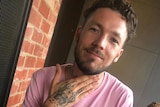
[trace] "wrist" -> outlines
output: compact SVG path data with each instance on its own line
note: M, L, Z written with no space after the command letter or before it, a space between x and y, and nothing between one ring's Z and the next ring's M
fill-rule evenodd
M55 101L57 100L52 97L48 97L46 101L44 102L43 107L60 107L57 101Z

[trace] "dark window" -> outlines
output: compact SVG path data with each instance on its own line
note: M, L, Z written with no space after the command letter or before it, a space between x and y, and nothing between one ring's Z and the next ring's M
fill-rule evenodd
M1 107L5 107L7 102L11 86L13 79L14 74L17 63L18 58L21 47L22 42L24 35L25 30L29 14L29 11L31 7L32 1L33 0L0 0L0 105Z

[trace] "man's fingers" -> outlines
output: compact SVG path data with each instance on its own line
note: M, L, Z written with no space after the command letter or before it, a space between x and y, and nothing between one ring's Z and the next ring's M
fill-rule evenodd
M99 83L93 83L85 87L82 87L82 88L78 90L78 94L79 92L77 99L76 97L75 103L79 101L81 99L85 97L91 93L97 88L98 84Z
M70 79L69 81L68 79L68 83L72 83L72 82L76 81L76 84L84 83L86 81L90 82L89 81L89 80L93 81L95 79L96 81L99 77L99 75L96 75L92 76L94 75L90 76L85 75L80 77Z
M90 93L94 91L94 89L89 89L91 90L88 90L80 94L76 100L76 101L80 101L78 100L81 99L85 97L90 94Z
M93 85L93 87L95 83L96 84L99 79L99 77L97 76L90 78L87 80L79 82L75 85L75 90L78 90L83 87L89 87Z
M98 86L98 82L94 81L96 82L89 83L91 84L83 85L82 85L80 89L79 88L77 92L80 94L82 94L89 91L90 90L95 90ZM83 86L83 87L82 88L82 86Z

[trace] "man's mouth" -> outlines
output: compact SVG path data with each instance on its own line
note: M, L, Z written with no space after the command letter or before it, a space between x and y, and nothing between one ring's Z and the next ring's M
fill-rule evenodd
M95 48L89 48L91 49L86 49L86 52L90 54L94 57L100 58L101 60L104 59L104 54L103 56L102 52Z

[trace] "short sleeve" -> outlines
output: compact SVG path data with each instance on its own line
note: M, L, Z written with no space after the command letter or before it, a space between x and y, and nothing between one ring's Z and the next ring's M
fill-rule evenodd
M22 106L25 107L40 107L40 103L39 100L40 102L40 97L37 97L40 95L39 90L37 84L36 77L36 73L34 73L31 80L30 84L26 92L26 95Z
M27 89L24 101L22 105L24 107L41 107L45 100L47 99L50 88L50 86L54 77L56 72L56 67L54 66L50 66L52 67L46 67L37 71L34 73L33 74L31 79L30 84Z
M124 98L124 101L121 107L133 107L133 101L134 101L133 97L133 93L129 88L128 93L126 96L126 98Z

